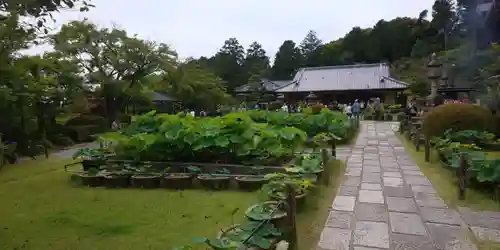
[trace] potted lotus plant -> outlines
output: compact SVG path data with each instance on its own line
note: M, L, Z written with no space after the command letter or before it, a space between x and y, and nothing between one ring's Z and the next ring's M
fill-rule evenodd
M191 188L193 183L193 178L195 174L201 172L201 169L195 166L189 166L184 169L186 171L183 173L166 173L163 177L161 182L163 187L168 188L181 190Z
M228 175L230 174L229 170L224 168L221 168L216 170L215 174L211 173L207 173L199 174L197 178L201 185L202 186L208 189L215 190L221 190L228 189L230 184L230 179L232 178Z
M240 189L248 191L253 191L257 190L261 188L263 184L267 183L268 181L264 175L262 174L262 170L265 168L259 167L252 167L251 170L251 175L241 176L236 177L235 179Z
M90 187L95 187L102 186L103 184L103 176L99 168L98 168L93 167L88 169L88 170L84 172L79 174L80 179L83 186L84 185Z
M161 179L164 174L163 172L157 172L152 169L152 165L151 165L146 164L136 168L137 172L133 175L131 177L132 186L142 188L159 188Z
M73 155L73 159L79 159L82 161L83 171L87 171L91 168L98 168L103 165L105 164L106 156L109 155L104 149L102 149L80 148L82 149L77 150Z
M269 183L263 185L262 190L265 193L273 200L279 201L281 200L285 200L287 196L287 186L290 185L294 188L296 196L297 208L303 208L305 204L305 199L308 194L310 189L314 186L313 184L313 180L308 178L304 178L299 175L291 175L278 173L276 174L270 174L265 176L269 179Z
M125 188L130 186L131 178L135 170L136 169L127 164L118 163L116 164L107 164L105 169L102 173L104 177L104 185L109 188Z

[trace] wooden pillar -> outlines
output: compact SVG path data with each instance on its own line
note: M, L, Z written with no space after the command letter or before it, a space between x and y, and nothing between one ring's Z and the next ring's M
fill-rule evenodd
M287 185L287 204L288 202L287 216L290 230L288 239L289 245L289 250L298 250L298 241L297 237L296 220L296 209L297 211L296 204L296 194L294 189L291 185Z
M336 160L336 139L332 139L331 142L331 148L332 152L331 154Z
M322 182L325 186L329 186L330 183L331 169L329 162L329 158L328 153L326 149L323 149L321 150L322 156L323 171L322 176Z
M430 162L430 156L431 148L430 141L426 136L425 141L425 160L426 162Z
M459 190L458 196L459 200L463 200L465 199L467 180L468 161L467 158L466 153L462 153L460 156L460 165L458 170L457 175L459 182Z

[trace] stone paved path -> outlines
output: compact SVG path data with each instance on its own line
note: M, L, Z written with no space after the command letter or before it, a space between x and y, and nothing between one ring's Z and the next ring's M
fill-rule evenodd
M392 130L393 123L371 122L362 122L360 132L355 145L351 148L338 148L338 158L346 161L347 167L344 180L341 184L318 244L317 250L349 250L394 249L401 250L414 249L427 250L448 249L467 250L476 248L469 236L467 226L456 211L449 208L437 194L428 179L423 175Z
M66 159L72 158L75 153L79 150L83 148L99 148L99 143L97 142L90 142L92 143L87 143L76 145L73 146L67 149L51 154L53 156L60 158L68 158Z
M484 241L489 241L497 243L500 243L500 212L484 211L477 212L461 206L458 210L462 218L467 224L472 232L473 232L477 239Z

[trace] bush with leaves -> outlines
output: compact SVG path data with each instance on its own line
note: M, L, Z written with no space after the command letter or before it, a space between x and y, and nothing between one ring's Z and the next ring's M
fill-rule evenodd
M278 126L282 126L295 127L306 132L309 137L313 137L321 133L332 134L345 140L348 136L348 130L351 129L350 124L346 115L339 112L331 111L327 109L322 109L319 113L315 114L299 113L276 112L260 111L248 111L246 112L254 121L259 122L267 123Z
M113 142L115 152L118 158L125 159L148 161L181 161L185 162L196 161L218 163L279 165L290 158L296 150L305 143L307 136L305 132L295 127L279 126L254 122L246 113L233 113L220 117L199 119L190 116L184 117L180 114L176 115L158 114L151 112L138 118L133 123L122 131L105 135L106 139Z
M491 131L494 129L492 124L493 118L490 112L486 109L480 106L471 104L466 104L452 103L439 106L431 110L426 116L423 125L423 131L426 137L430 138L434 136L441 137L447 130L451 129L454 131L470 130L481 131Z

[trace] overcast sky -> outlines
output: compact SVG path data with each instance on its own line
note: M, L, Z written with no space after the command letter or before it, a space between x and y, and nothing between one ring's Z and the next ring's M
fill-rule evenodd
M236 37L245 48L253 41L257 41L261 43L269 56L273 56L283 41L289 39L300 42L310 29L315 30L322 41L330 41L343 36L355 26L366 27L371 27L380 19L389 20L398 16L406 16L417 17L420 12L425 9L430 9L434 0L248 0L148 0L136 1L114 0L92 0L97 7L86 13L72 11L55 15L56 23L54 29L71 20L80 20L86 17L101 26L110 26L114 24L132 34L137 34L139 37L169 44L177 51L182 58L188 57L211 56L223 45L224 40L230 37Z

